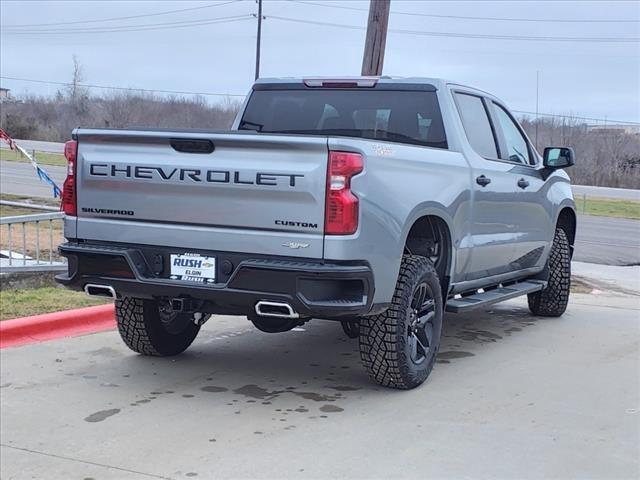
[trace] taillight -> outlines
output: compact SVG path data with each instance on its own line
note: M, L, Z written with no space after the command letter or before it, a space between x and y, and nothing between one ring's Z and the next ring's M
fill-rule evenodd
M361 154L351 152L330 151L328 165L325 219L325 235L346 235L355 233L358 227L359 201L358 197L351 192L351 177L363 171L363 159Z
M67 169L67 176L64 182L63 186L61 207L66 215L77 216L76 174L77 146L77 141L72 140L66 142L64 148L64 154L68 162Z

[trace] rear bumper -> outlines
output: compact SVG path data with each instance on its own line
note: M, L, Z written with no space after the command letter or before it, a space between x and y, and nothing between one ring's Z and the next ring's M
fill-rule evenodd
M257 255L210 251L193 252L216 257L216 284L208 285L169 279L169 261L170 253L184 253L184 249L74 242L61 245L58 251L68 259L68 272L57 276L56 281L72 289L82 290L87 283L112 286L119 296L131 296L145 298L188 298L201 301L201 310L208 313L246 315L254 311L255 304L261 300L289 303L301 317L334 318L347 318L376 313L387 307L382 305L373 305L374 281L371 269L366 262L329 262L312 259L280 258Z

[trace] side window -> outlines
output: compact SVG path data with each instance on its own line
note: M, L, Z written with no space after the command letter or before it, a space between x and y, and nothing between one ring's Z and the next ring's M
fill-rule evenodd
M456 100L460 116L469 142L473 149L480 155L486 158L498 159L498 154L495 140L488 115L482 99L478 96L460 93L455 93Z
M532 164L529 150L527 142L525 138L516 124L509 114L505 111L503 107L495 103L494 104L497 120L499 123L505 138L507 150L503 155L503 159L518 163L522 163L528 165Z

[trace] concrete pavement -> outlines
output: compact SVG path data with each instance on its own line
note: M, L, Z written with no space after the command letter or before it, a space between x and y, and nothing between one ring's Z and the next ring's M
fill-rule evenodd
M640 372L639 368L640 316L638 297L620 296L613 307L599 305L602 296L574 295L568 313L557 319L531 317L522 299L493 307L494 311L447 317L442 348L437 367L425 386L409 392L390 391L370 383L358 361L357 342L345 338L336 322L315 321L284 335L261 334L241 318L217 317L209 321L188 353L169 359L141 357L125 349L115 331L1 351L1 478L73 478L126 479L162 478L544 478L637 478L640 474Z
M572 261L572 277L577 278L581 281L598 289L613 294L625 294L634 295L640 297L640 265L632 266L619 266L601 265Z

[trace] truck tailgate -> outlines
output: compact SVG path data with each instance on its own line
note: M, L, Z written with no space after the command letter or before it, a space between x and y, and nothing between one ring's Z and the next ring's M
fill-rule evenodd
M312 258L322 258L327 159L327 138L255 134L240 132L205 133L185 132L96 130L78 129L75 133L78 143L78 199L77 238L222 251L249 252Z

